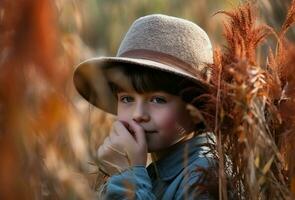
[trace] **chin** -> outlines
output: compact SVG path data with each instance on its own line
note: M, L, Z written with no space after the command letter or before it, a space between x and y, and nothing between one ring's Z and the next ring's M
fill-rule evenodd
M149 154L150 153L156 153L164 150L165 149L167 148L163 148L161 145L161 147L157 146L159 147L153 146L148 145L148 150L147 148Z
M159 149L154 147L149 147L148 145L148 153L153 153L159 151Z
M148 153L152 153L156 151L154 149L148 148L147 152L148 150Z

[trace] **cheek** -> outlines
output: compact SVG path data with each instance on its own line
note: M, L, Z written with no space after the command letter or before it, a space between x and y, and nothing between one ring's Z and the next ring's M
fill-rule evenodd
M158 127L159 128L166 133L172 134L177 133L180 131L183 132L191 132L193 129L191 118L188 112L185 108L184 106L182 107L178 107L170 109L165 110L161 110L164 112L158 112L155 116L155 121Z
M168 131L169 130L171 131L175 129L177 121L177 116L175 112L163 112L156 115L156 122L161 129L164 129Z
M117 119L121 121L128 121L130 119L129 112L125 109L119 108L118 106L117 115Z

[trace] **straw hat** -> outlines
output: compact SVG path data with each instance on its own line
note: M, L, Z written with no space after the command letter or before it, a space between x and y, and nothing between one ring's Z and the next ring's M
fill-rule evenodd
M213 62L213 53L211 43L206 32L193 22L186 20L170 16L158 14L154 14L139 18L131 25L122 42L115 57L95 57L87 60L79 64L75 69L73 78L75 87L80 94L88 101L99 108L109 113L116 114L116 109L117 102L111 91L108 82L113 81L119 82L124 80L117 73L115 77L113 72L107 70L108 66L137 67L151 68L165 71L188 78L199 84L209 86L207 78L210 73L208 65Z

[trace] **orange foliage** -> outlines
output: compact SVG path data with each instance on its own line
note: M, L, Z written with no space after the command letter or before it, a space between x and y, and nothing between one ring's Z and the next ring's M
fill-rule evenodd
M232 63L236 59L243 59L241 60L247 59L251 65L256 65L256 49L259 44L263 42L266 37L270 34L271 28L265 25L256 26L256 15L255 10L250 3L246 3L246 4L239 7L231 12L224 11L220 11L215 14L225 14L230 18L228 23L224 25L224 35L226 40L228 44L227 53L224 54L224 64Z
M290 6L287 16L280 33L275 33L273 29L265 25L256 25L256 16L253 5L248 2L231 12L222 11L217 13L223 13L230 17L229 23L224 25L224 35L228 45L224 51L215 50L212 81L219 89L220 96L218 100L220 107L217 117L217 130L223 133L221 139L222 147L218 155L228 155L223 159L226 163L221 166L224 172L225 166L232 166L229 175L232 193L235 199L255 199L259 196L266 199L278 199L293 198L294 193L295 159L294 155L295 137L295 111L294 107L295 99L295 62L294 45L286 40L285 35L287 30L295 21L294 15L295 1L293 0ZM266 41L266 37L272 33L279 39L275 54L270 50L266 66L257 66L257 60L256 53L258 46L261 42ZM223 194L224 199L227 196Z
M40 1L28 0L17 1L3 0L0 5L1 18L0 25L0 46L1 56L0 61L1 65L0 82L1 129L0 154L2 161L0 167L1 176L0 183L0 199L24 199L41 198L42 189L40 184L42 177L42 159L37 155L42 153L41 151L36 154L36 150L43 146L36 146L38 139L33 137L31 133L33 133L37 130L31 124L38 124L39 129L45 130L49 132L56 132L58 126L64 118L66 113L64 108L68 106L61 92L63 89L66 78L68 72L58 62L58 51L59 51L57 26L56 21L56 9L52 0L44 0ZM30 155L27 153L33 153L36 155ZM47 98L51 98L49 103ZM57 108L61 112L56 112ZM32 144L32 146L27 146L27 144Z
M68 66L73 65L73 55L64 51L59 42L61 38L57 21L57 11L53 0L2 0L0 6L0 121L0 156L2 160L0 167L0 199L63 199L76 195L82 199L90 199L93 195L83 177L79 177L76 172L84 172L89 149L85 149L77 118L73 117L74 111L69 99L67 84L71 79L71 70ZM228 197L225 189L228 185L234 199L256 199L260 197L266 199L294 198L290 192L295 193L295 159L294 155L295 137L294 133L295 129L295 46L285 39L285 34L295 21L295 0L293 0L282 28L277 35L271 27L256 24L257 15L253 6L249 3L242 5L232 12L223 11L217 12L229 16L229 22L224 25L224 35L227 42L227 49L216 49L214 56L212 82L218 88L217 97L205 96L194 99L195 103L206 102L206 109L198 113L193 108L190 112L198 117L202 114L210 127L215 123L216 133L222 132L218 148L220 161L220 183L229 183L221 187L223 199ZM266 66L258 66L256 51L271 33L277 36L278 43L276 51L270 50ZM92 132L110 127L108 117L100 114ZM217 108L216 117L207 114L212 112ZM96 138L104 135L101 131ZM89 140L94 141L94 133ZM226 181L226 173L231 174ZM70 46L69 51L73 51L74 47Z

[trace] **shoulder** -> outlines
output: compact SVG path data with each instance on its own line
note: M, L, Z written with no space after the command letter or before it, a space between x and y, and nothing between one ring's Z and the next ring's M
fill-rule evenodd
M218 172L216 169L216 162L213 157L199 157L191 163L186 167L183 169L182 178L179 189L177 192L177 196L184 196L186 195L192 197L204 199L214 199L212 193L215 193L216 190L218 190L218 182L217 175L216 177L214 171Z
M183 181L184 182L188 183L192 182L200 182L203 176L204 177L208 171L213 169L216 165L216 160L212 157L198 157L186 167L184 168L183 173L184 178Z

